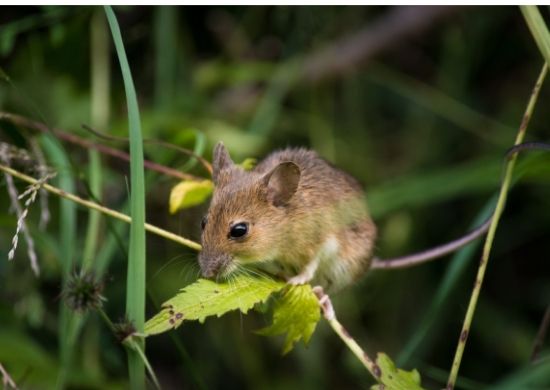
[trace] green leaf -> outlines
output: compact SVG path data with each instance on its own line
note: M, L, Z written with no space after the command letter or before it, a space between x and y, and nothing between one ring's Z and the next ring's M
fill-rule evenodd
M377 355L376 364L380 370L381 374L379 378L379 384L373 385L370 390L388 389L395 390L422 390L420 375L417 370L407 371L397 368L392 360L384 353L378 353Z
M320 319L320 309L317 297L314 294L310 285L299 285L297 286L292 286L284 292L281 298L276 301L273 314L273 323L269 326L258 331L259 334L267 336L286 334L286 338L284 344L282 353L285 354L291 351L296 343L302 339L306 345L314 332L317 324Z
M257 159L253 158L247 158L244 160L239 164L238 165L244 169L246 171L251 171L255 167L257 163Z
M194 206L203 203L212 193L214 186L212 180L194 181L185 180L173 187L170 196L169 207L172 214L181 209Z
M259 278L246 275L240 275L222 283L216 283L210 280L202 279L182 289L180 293L163 304L163 309L145 324L145 334L148 336L161 333L178 327L185 320L197 320L202 323L206 317L215 315L219 317L229 311L238 310L246 314L255 304L266 301L272 293L281 289L285 286L284 282L278 281L265 277Z

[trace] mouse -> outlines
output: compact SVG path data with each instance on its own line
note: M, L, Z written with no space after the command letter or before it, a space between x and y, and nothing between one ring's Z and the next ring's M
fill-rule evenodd
M308 283L332 292L342 289L364 275L371 265L377 234L377 230L368 209L364 190L356 179L333 165L313 151L305 148L288 148L272 152L251 170L247 171L233 162L224 144L220 142L214 147L212 163L212 178L215 185L210 204L201 224L201 239L202 249L198 259L202 276L211 279L226 279L239 272L253 272L258 269L285 279L288 283L296 285Z

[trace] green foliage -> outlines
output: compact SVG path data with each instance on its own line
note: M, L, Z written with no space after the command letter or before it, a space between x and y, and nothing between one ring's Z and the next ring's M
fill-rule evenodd
M261 158L273 150L287 146L311 147L344 171L351 173L367 190L367 201L379 230L375 254L385 259L428 248L462 235L498 187L502 173L502 157L518 126L536 73L542 61L532 30L543 52L548 52L548 34L544 29L547 8L522 7L529 29L519 7L453 8L456 17L434 19L411 40L409 36L387 41L396 23L385 23L400 12L394 7L159 7L145 13L141 7L115 7L140 101L141 124L145 138L160 139L208 157L212 144L223 140L237 162L251 156ZM117 320L124 316L125 284L128 253L128 224L103 217L96 236L87 233L85 210L79 207L77 223L72 222L58 198L49 196L50 223L44 231L37 226L40 202L31 207L27 220L36 245L42 273L35 279L20 252L12 263L5 260L17 221L10 209L4 178L0 176L0 334L0 361L21 387L54 387L63 366L55 339L74 340L78 353L74 353L65 386L73 388L129 388L125 352L94 314L82 316L82 334L68 333L56 305L65 276L84 260L100 275L105 274L106 314ZM520 155L517 168L526 172L510 194L509 206L496 234L494 256L487 274L486 302L478 308L457 388L547 388L549 384L548 341L541 352L546 360L529 365L530 348L550 294L547 273L545 232L550 223L548 158ZM89 119L93 104L90 71L99 55L88 44L89 33L103 28L89 25L91 15L102 7L4 7L0 24L0 107L93 142L124 150L128 145L97 139L79 129L86 122L108 134L127 137L128 120L123 82L114 71L103 103L112 107L112 121L100 125ZM354 286L332 297L338 316L367 350L395 351L397 366L418 366L433 388L445 387L449 367L439 359L454 348L463 307L472 286L472 271L480 255L473 245L454 260L445 259L413 269L396 272L372 272ZM279 388L368 387L363 367L333 360L343 349L339 341L312 336L309 347L282 359L262 338L242 334L242 321L256 329L266 325L254 316L231 315L148 340L144 350L154 367L162 371L161 381L184 388ZM66 155L72 164L59 164L58 173L73 181L76 192L129 215L129 191L136 187L125 162L103 155L101 167L86 158L85 148L61 140L64 151L43 152L50 167ZM148 294L149 311L158 309L158 297L166 297L197 279L196 253L154 235L147 235L147 283L136 294ZM145 189L149 223L196 240L202 207L174 215L165 212L173 179L148 170ZM342 66L331 77L312 81L301 64L323 68L332 58L317 55L328 46L354 54L365 40L342 46L340 40L363 31L373 34L375 45L366 61L345 68L347 56L334 56ZM148 145L146 159L206 179L207 172L195 159ZM35 130L0 119L0 139L26 149ZM535 141L550 139L547 114L539 109L533 116L528 136ZM541 89L539 107L549 106L548 84ZM101 184L87 174L88 168L101 170ZM116 65L116 52L107 46L108 62ZM494 335L495 323L515 319ZM282 291L267 301L276 305ZM410 20L421 16L411 9ZM48 364L35 361L47 355Z
M184 180L172 188L170 195L169 205L170 213L174 213L179 210L201 204L201 203L205 202L212 193L214 188L214 183L210 180L196 181L188 180Z
M302 339L307 345L315 329L317 324L320 319L320 311L318 299L312 290L310 285L298 285L296 286L291 286L283 291L282 296L276 299L273 311L273 323L269 326L258 331L259 334L267 336L286 335L282 353L286 354L291 351L295 344Z
M163 304L161 312L156 315L145 324L145 334L149 336L167 331L176 328L185 320L197 320L202 323L209 316L220 316L230 311L239 310L243 313L247 313L255 304L266 301L272 293L281 289L286 285L282 282L265 277L260 278L246 275L240 275L222 283L216 283L210 280L202 279L182 289L180 293Z
M379 380L379 384L371 386L371 390L380 390L384 389L399 390L422 390L420 375L416 369L408 372L397 368L392 360L384 353L377 353L376 363L381 373Z

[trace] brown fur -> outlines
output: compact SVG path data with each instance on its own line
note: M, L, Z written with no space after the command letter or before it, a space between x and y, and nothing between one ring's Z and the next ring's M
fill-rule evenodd
M354 178L329 164L312 151L301 148L284 150L272 153L252 171L247 172L234 165L222 144L218 144L214 151L213 176L216 186L207 217L207 222L202 235L203 250L198 258L203 275L209 277L224 275L234 270L237 264L265 265L267 269L275 263L287 279L301 273L313 260L319 257L319 265L314 274L306 280L333 290L343 287L366 272L370 264L376 233L376 228L369 215L361 186ZM231 225L238 222L249 223L249 233L241 239L230 239L228 235Z

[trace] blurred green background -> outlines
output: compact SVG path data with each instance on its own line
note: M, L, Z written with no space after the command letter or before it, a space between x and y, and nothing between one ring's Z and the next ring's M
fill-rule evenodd
M144 136L192 149L210 159L211 146L222 139L236 161L264 156L275 148L306 145L359 179L365 186L370 209L379 228L377 255L386 258L424 249L462 235L492 203L499 186L504 152L512 145L526 105L543 61L519 9L514 7L191 7L115 7L138 95ZM0 7L0 110L19 114L93 141L124 150L128 145L100 140L80 127L87 123L110 135L127 136L126 100L119 67L102 9L90 7ZM498 229L490 263L460 373L459 388L550 388L549 343L544 344L542 364L530 364L532 344L550 297L549 235L550 231L550 157L536 152L521 156L506 209ZM17 222L2 177L0 191L0 361L22 388L54 388L60 371L59 330L63 265L69 256L75 271L84 260L105 264L105 311L115 322L124 316L128 236L125 224L101 217L98 243L88 260L82 258L89 212L79 207L70 233L58 198L48 197L52 220L45 230L38 229L39 206L33 206L27 220L36 244L42 273L37 279L30 270L23 238L13 261L6 260ZM252 332L269 322L269 315L232 313L204 324L190 323L173 332L147 339L147 354L164 388L339 389L371 387L371 377L322 321L307 348L300 344L290 355L280 357L281 339L260 337ZM340 320L370 354L384 350L404 368L418 368L426 388L443 388L453 356L481 251L476 246L458 256L407 270L374 272L333 298ZM68 388L108 389L128 387L125 351L94 313L86 317L67 379ZM147 318L157 311L160 304L198 276L195 252L149 234L147 238ZM147 170L147 221L196 240L205 205L169 215L168 196L177 179ZM90 198L88 150L60 140L45 156L83 197ZM127 163L102 155L102 203L122 211L127 201ZM98 125L92 114L92 63L108 53L108 99L96 104L111 109L107 125ZM201 177L208 174L180 153L146 143L145 158ZM549 141L548 110L550 89L544 84L526 140ZM5 120L0 123L0 141L28 149L32 133ZM99 32L99 44L91 44L92 32Z

